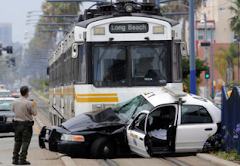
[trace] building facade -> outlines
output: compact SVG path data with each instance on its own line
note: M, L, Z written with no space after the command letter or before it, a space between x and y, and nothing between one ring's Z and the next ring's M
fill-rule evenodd
M5 45L12 45L12 25L9 23L0 23L0 42L4 43L2 44Z
M213 48L213 59L215 60L216 58L214 55L218 52L220 47L227 49L231 43L235 41L234 34L230 28L230 18L235 15L228 8L235 5L231 1L225 0L207 0L202 7L197 10L195 17L195 48L196 56L201 59L206 61L206 56L205 58L206 52L204 46L201 46L201 43L206 41L210 42L212 38ZM218 70L214 68L213 77L214 92L220 91L221 85L225 84L224 80ZM205 74L202 71L201 77L201 81L200 85L201 95L205 97L210 96L212 87L211 79L208 80L209 93L207 94ZM208 47L208 52L209 58L207 59L208 65L211 72L211 47ZM186 32L186 39L189 44L189 26L185 26L187 27ZM237 77L238 71L237 66L234 66L235 76L235 82L237 81ZM203 16L206 15L206 18Z

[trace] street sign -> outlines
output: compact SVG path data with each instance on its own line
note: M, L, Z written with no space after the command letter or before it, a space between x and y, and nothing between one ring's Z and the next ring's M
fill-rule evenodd
M209 57L209 47L204 47L204 57L207 58Z
M210 42L201 42L201 46L210 46Z

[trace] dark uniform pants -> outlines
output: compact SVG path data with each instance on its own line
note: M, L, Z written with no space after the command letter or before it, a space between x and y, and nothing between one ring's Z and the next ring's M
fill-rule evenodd
M15 126L15 141L13 153L13 160L18 161L25 161L28 153L28 149L31 139L33 131L32 130L32 126L30 126L26 124L16 123ZM19 154L21 148L21 152L19 156Z

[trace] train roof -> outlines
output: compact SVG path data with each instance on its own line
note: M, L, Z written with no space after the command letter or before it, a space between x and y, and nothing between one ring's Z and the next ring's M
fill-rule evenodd
M171 19L166 18L161 16L155 15L148 15L140 13L131 13L131 15L123 16L119 15L115 16L117 15L106 15L93 18L82 21L77 23L76 26L82 27L85 28L91 23L98 21L112 18L123 17L127 17L131 16L138 17L143 17L156 19L168 22L171 26L174 26L179 24L179 22Z

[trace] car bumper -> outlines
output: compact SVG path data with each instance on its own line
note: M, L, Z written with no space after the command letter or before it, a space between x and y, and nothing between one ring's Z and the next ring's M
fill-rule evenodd
M89 148L89 144L88 143L78 142L63 141L59 141L57 146L58 148L58 152L70 155L71 156L86 156Z
M0 133L11 132L15 132L13 125L13 123L11 122L0 122Z
M88 150L86 149L89 149L89 144L85 142L80 142L64 141L60 140L61 134L59 133L57 133L56 129L54 129L43 127L39 135L39 147L41 148L45 148L51 151L57 152L65 154L72 156L86 156Z

